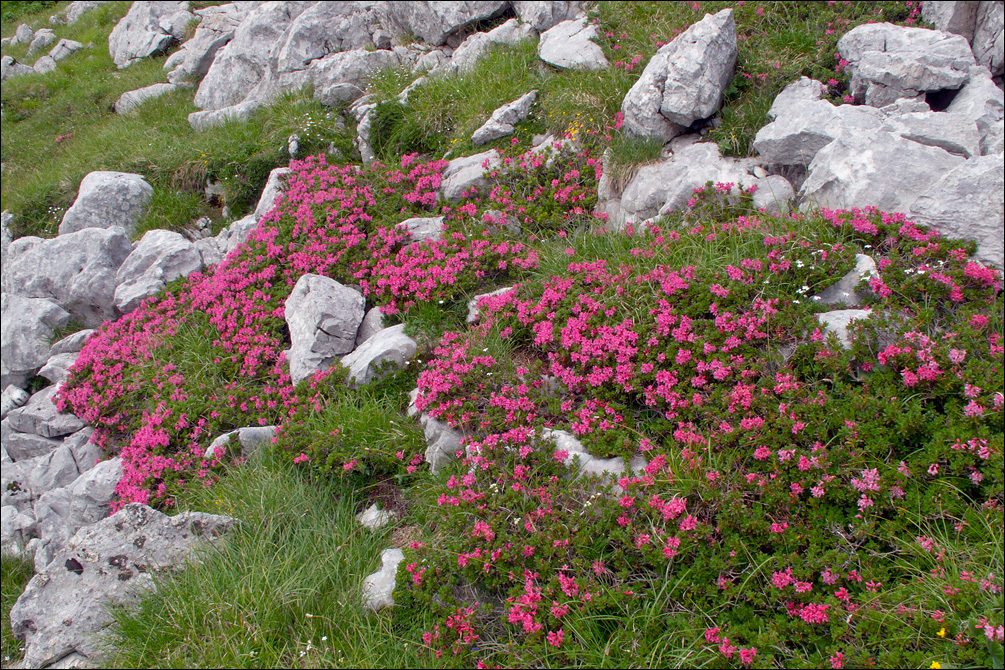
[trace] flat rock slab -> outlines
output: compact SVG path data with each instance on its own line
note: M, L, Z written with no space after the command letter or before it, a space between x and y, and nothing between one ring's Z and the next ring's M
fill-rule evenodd
M170 83L156 83L145 87L124 93L120 97L113 106L115 112L119 114L125 114L133 111L146 102L177 90L180 86Z
M26 638L25 667L41 667L59 661L72 654L79 654L92 663L99 662L101 649L98 633L113 622L107 607L114 605L128 605L137 601L140 590L154 587L154 574L184 569L185 562L194 558L196 549L204 543L215 543L238 523L234 518L189 511L171 518L144 505L133 503L107 519L78 531L45 569L33 578L11 611L13 634Z
M59 227L59 235L77 232L86 228L106 228L120 227L124 229L130 235L144 213L153 193L153 188L141 175L128 173L101 171L95 171L85 176L80 185L77 198L64 215Z
M71 414L59 414L52 398L59 390L59 386L50 386L31 396L28 402L22 407L12 410L7 417L9 424L14 430L25 433L30 433L48 438L59 438L82 429L85 425L78 418Z
M561 22L541 34L538 50L539 58L548 64L565 69L598 70L609 68L609 64L600 45L593 41L598 37L595 25L587 24L580 18Z
M290 330L292 344L288 357L292 380L296 384L317 371L327 369L336 357L352 351L360 324L364 317L364 300L361 294L327 277L307 273L299 279L285 304L285 317Z
M818 314L817 319L823 328L825 333L832 333L836 335L843 348L850 348L851 344L848 328L853 321L861 319L867 319L871 316L872 312L868 310L856 309L844 309Z

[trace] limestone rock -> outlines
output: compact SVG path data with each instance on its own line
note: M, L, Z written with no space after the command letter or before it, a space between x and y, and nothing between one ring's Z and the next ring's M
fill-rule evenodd
M880 129L883 131L892 132L912 141L925 145L939 147L951 153L967 158L980 154L980 138L976 123L963 116L930 111L901 114L889 117Z
M169 69L165 63L165 68L171 70L167 80L173 84L202 79L208 72L220 49L230 42L241 22L251 10L251 4L237 2L217 7L208 7L194 12L201 16L201 21L192 38L185 42L182 49L172 56L179 56L178 62Z
M118 269L114 297L116 308L123 314L133 311L147 298L162 291L168 282L202 270L202 258L195 246L179 233L167 230L154 230L147 232Z
M379 307L374 307L367 312L357 332L355 344L357 348L373 336L385 328L383 320L383 315Z
M869 318L871 314L870 310L856 309L846 309L844 310L838 310L817 314L817 319L823 328L825 333L834 333L844 348L850 348L851 344L848 328L851 323L856 320Z
M394 513L385 510L381 510L376 502L364 511L356 515L357 521L364 527L370 530L377 530L392 522L394 518Z
M467 37L461 45L457 47L449 60L441 70L445 73L466 73L471 71L482 56L497 45L513 45L521 41L530 39L536 35L536 31L529 25L519 23L516 19L512 19L490 31L475 33Z
M91 441L94 433L94 428L85 428L67 437L62 441L62 446L70 450L79 473L83 474L94 468L99 463L103 453L100 447Z
M396 225L396 228L404 229L408 231L413 242L420 242L428 239L437 240L441 239L443 225L445 218L442 216L438 217L416 217L410 218Z
M51 44L56 41L56 35L51 29L43 28L36 32L29 47L27 56L29 57L47 47Z
M285 191L290 169L288 168L276 168L271 171L268 179L255 210L254 215L256 220L260 219L271 211L280 199L281 194Z
M263 105L262 101L251 99L231 106L192 113L187 117L192 130L201 131L230 122L242 123L248 120L256 110Z
M15 430L10 426L10 422L5 418L0 423L0 443L10 459L17 463L39 457L49 453L60 446L61 442L55 439L48 438L30 433L23 433ZM6 494L5 490L0 492Z
M947 113L965 118L975 123L980 137L979 143L980 155L1001 154L1005 148L1003 142L1002 120L1005 115L1005 94L995 85L987 71L983 67L976 66L970 69L970 78L967 84L963 86L946 109Z
M922 18L931 23L939 30L962 36L969 42L973 39L977 16L979 3L972 1L947 1L937 2L927 1L922 3Z
M19 554L21 550L27 543L34 533L36 526L36 521L30 514L21 512L14 505L4 505L0 510L0 549L6 558L8 552L15 555Z
M53 344L49 352L50 357L65 354L79 353L89 337L96 331L93 329L84 329L67 336Z
M609 64L600 45L593 41L598 37L595 25L585 23L581 18L561 22L542 33L538 48L538 56L544 61L559 68L568 69L598 70L608 68Z
M770 175L755 182L756 190L753 196L753 204L756 209L762 209L772 215L778 216L787 212L795 200L795 192L790 182L780 175Z
M8 385L23 386L48 360L49 343L55 330L67 325L71 317L69 313L51 300L43 298L34 298L4 293L1 298L0 349L0 383L5 389Z
M30 395L24 390L13 385L8 385L3 391L0 397L0 420L6 419L9 412L22 406L29 401Z
M355 387L367 385L387 374L387 370L381 370L390 364L400 369L413 358L417 350L417 343L404 333L404 324L399 324L382 330L370 337L356 349L341 359L341 364L348 369L351 384Z
M445 200L456 201L461 199L463 193L474 187L483 188L487 186L489 182L484 175L486 171L497 169L502 163L499 153L494 149L489 151L469 156L451 160L442 174L443 180L440 187L440 191Z
M226 455L229 446L235 442L240 447L241 455L245 458L254 458L261 450L263 445L270 444L276 432L276 426L257 426L255 427L244 427L219 436L211 442L204 455L205 459L222 458Z
M435 475L443 466L456 459L456 455L461 447L461 434L451 428L444 423L423 413L420 418L428 448L425 453L425 460L430 464L431 470Z
M120 69L128 66L143 58L161 53L183 37L187 23L197 18L185 9L188 3L165 1L138 1L133 3L129 11L112 30L109 36L109 51L113 61Z
M860 305L863 299L855 290L861 280L870 277L878 271L875 261L871 257L861 254L856 254L856 266L836 283L822 291L815 297L820 303L829 305L838 304L843 304L853 307Z
M882 126L886 117L882 112L872 107L847 105L836 106L825 100L812 100L794 101L785 106L780 105L781 93L772 106L776 116L775 121L761 128L757 133L753 145L767 164L807 166L819 150L838 137L851 132L874 132Z
M299 279L285 304L285 317L290 330L292 345L288 356L291 378L295 384L319 370L327 369L338 355L349 353L355 345L356 334L364 316L364 300L361 294L329 278L307 273Z
M49 53L49 57L58 62L66 58L83 48L83 45L79 42L67 39L60 39Z
M1005 186L1003 182L1002 155L982 156L962 163L931 184L910 205L909 218L917 223L929 226L948 236L974 240L978 242L977 259L1001 268L1005 267L1003 239L1005 202Z
M471 137L473 144L478 145L512 134L515 130L514 125L528 115L537 95L537 91L533 90L519 98L496 109L492 114L488 121L476 130Z
M951 154L940 148L922 145L889 133L866 134L866 133L841 136L819 151L809 167L808 176L800 192L800 197L804 207L815 206L833 208L844 208L872 206L887 212L907 212L915 200L945 174L965 162L962 157Z
M625 116L625 130L638 136L669 140L695 121L712 116L721 105L723 93L734 73L737 55L736 32L731 9L724 9L713 16L707 15L669 43L659 49L624 99L621 109Z
M212 64L201 82L194 99L195 107L204 110L222 110L242 103L258 84L269 65L270 53L294 19L313 4L309 2L268 2L250 11L235 31L232 40L219 50ZM190 115L190 125L196 126Z
M278 72L287 72L306 69L311 62L324 57L328 54L374 47L368 26L376 20L373 8L362 2L319 2L304 11L293 20L275 49Z
M26 24L20 24L16 30L12 41L11 42L12 45L25 44L30 44L34 37L34 31Z
M861 25L846 33L838 42L838 50L842 58L848 61L847 69L852 75L850 91L857 101L879 108L900 98L914 98L924 92L959 88L968 81L969 68L976 62L966 39L958 35L919 28L897 26L887 23Z
M238 523L234 518L187 511L171 518L144 505L132 503L111 517L77 532L65 548L57 553L44 571L33 578L11 611L12 630L26 640L25 665L31 667L42 667L75 653L90 660L101 652L99 632L113 621L107 609L112 605L127 605L135 603L142 588L154 587L154 575L158 572L181 569L202 542L214 543Z
M803 76L798 80L788 85L776 96L767 114L770 119L775 120L782 113L802 104L821 100L825 88L822 82Z
M113 107L116 113L121 114L125 114L131 112L147 101L151 100L172 92L178 89L177 85L169 83L157 83L145 87L124 93L120 97L116 102Z
M7 417L9 424L14 430L25 433L30 433L48 438L58 438L82 429L84 425L79 419L71 414L64 414L58 413L53 398L59 387L55 386L50 386L31 396L28 402L22 407L12 410Z
M35 507L39 536L46 547L49 555L62 550L66 543L80 528L97 522L108 516L115 489L122 477L122 467L120 458L114 458L97 464L80 475L67 486L50 490L39 497Z
M13 57L9 56L3 56L0 62L0 80L6 80L14 77L37 73L36 70L28 66L18 62Z
M72 484L79 476L78 468L72 451L64 445L41 457L29 474L29 484L34 494L39 495L46 492Z
M1003 35L1003 23L1005 23L1005 7L1002 2L991 0L983 0L979 5L972 45L972 50L977 62L988 69L1001 83L1001 78L1005 72L1005 35Z
M460 0L452 2L436 2L426 1L404 2L380 2L376 8L382 25L396 35L411 33L430 45L437 46L445 43L448 37L473 24L495 17L506 9L509 3L504 1L496 0L475 1L469 0Z
M381 555L381 561L382 565L380 570L366 577L363 584L363 602L364 608L373 611L377 611L386 607L391 607L395 604L392 595L395 584L398 565L404 560L404 554L400 549L390 548L383 551Z
M351 102L363 96L369 77L377 72L400 65L400 60L394 52L385 50L369 51L357 49L328 55L321 59L312 62L308 72L314 87L314 99L325 105L333 106L343 102Z
M545 31L564 21L582 17L582 10L578 1L557 1L517 0L512 3L514 9L520 21L528 24L538 31Z
M486 304L482 301L506 294L514 290L514 287L504 287L493 291L478 295L471 299L467 304L468 311L466 318L466 323L470 324L475 323L480 319L480 307Z
M59 227L59 235L73 233L88 228L111 228L118 226L125 229L127 234L131 233L144 213L153 193L153 189L141 175L117 172L97 171L89 173L81 182L76 200L65 213Z
M61 24L71 25L75 24L84 13L105 4L108 0L77 0L72 2L61 11L49 18L50 24Z

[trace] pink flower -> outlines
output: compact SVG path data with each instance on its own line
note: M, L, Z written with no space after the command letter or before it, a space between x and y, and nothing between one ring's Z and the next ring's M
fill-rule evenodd
M740 660L742 665L749 666L754 660L757 654L756 649L752 647L744 649L742 647L739 651Z
M547 637L548 643L552 646L557 648L561 646L564 636L564 630L561 629L556 632L549 632Z
M301 452L298 456L294 457L293 462L296 464L298 464L309 461L309 457L305 454Z

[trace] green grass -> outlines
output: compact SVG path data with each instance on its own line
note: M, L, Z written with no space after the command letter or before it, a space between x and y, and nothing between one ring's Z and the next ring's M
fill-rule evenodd
M401 667L421 665L424 654L409 644L422 622L393 620L384 615L367 615L361 611L360 588L364 577L379 568L381 551L387 546L390 531L367 531L353 518L363 503L360 494L330 481L313 480L301 470L267 459L251 466L235 468L213 488L193 491L180 507L234 516L243 522L218 548L208 550L180 576L159 581L157 592L144 598L137 611L116 611L109 665L116 667Z
M22 642L14 637L12 633L10 619L10 612L34 573L34 564L30 557L9 555L5 552L0 563L0 645L0 660L4 668L10 667L22 658Z

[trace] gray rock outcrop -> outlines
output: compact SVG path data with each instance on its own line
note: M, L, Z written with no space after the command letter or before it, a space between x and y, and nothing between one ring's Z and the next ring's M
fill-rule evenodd
M144 213L153 193L153 187L140 175L128 173L100 171L87 174L80 184L77 197L71 207L65 212L59 227L59 235L73 233L88 228L106 228L121 227L130 235Z
M541 34L538 50L539 57L548 64L565 69L599 70L608 68L609 64L600 45L594 41L598 36L595 25L586 23L581 18L561 22Z
M87 228L40 242L8 262L8 289L30 298L48 298L57 303L82 325L94 327L109 319L115 318L114 297L117 271L132 250L132 246L122 228L103 229Z
M440 187L441 194L447 201L456 201L461 199L464 193L473 187L482 188L488 186L489 182L485 176L486 172L500 167L502 163L499 153L494 149L489 151L451 160L442 174L443 180Z
M931 184L910 205L909 218L917 223L931 227L948 236L973 240L978 243L977 259L1001 268L1005 267L1003 237L1005 233L1005 184L1003 180L1002 155L978 157L962 163Z
M545 31L564 21L576 18L581 18L583 13L579 1L564 1L516 0L512 3L514 10L521 22L526 23L538 31Z
M193 12L202 18L192 38L185 42L180 50L171 56L177 61L169 68L168 81L172 83L179 83L200 80L207 74L220 49L233 39L236 29L251 10L252 4L237 2L215 7L207 7Z
M857 101L880 108L901 98L916 98L925 92L959 88L967 82L970 68L976 62L967 40L959 35L919 28L897 26L887 23L861 25L846 33L838 42L838 50L842 58L848 61L847 69L851 74L850 92Z
M341 364L348 369L351 384L355 387L367 385L389 372L388 368L393 367L399 370L416 355L417 343L404 333L404 323L381 330L370 337L357 348L341 359Z
M338 356L349 353L354 348L357 331L364 316L364 299L360 293L327 277L307 273L299 279L285 303L285 316L290 332L292 345L288 356L291 378L295 384L317 371L327 369Z
M482 1L461 0L454 2L435 2L427 1L405 2L383 2L378 5L378 13L381 25L395 35L410 33L430 45L437 46L447 42L447 38L461 30L478 22L493 18L505 11L509 3L501 0L488 0Z
M737 55L736 32L732 9L725 9L713 16L707 15L669 43L659 49L647 65L642 74L626 95L621 107L625 117L624 126L627 132L637 136L668 140L679 134L696 120L709 117L716 112L721 104L723 93L734 73Z
M55 330L65 327L69 323L71 315L51 299L3 294L0 298L1 306L0 341L0 385L5 389L12 384L21 388L49 359L49 344Z
M496 109L487 121L472 134L471 138L473 145L478 145L513 134L515 130L514 125L528 115L537 95L537 91L533 90L519 98Z
M536 32L530 25L519 23L515 18L510 20L488 32L475 33L467 37L462 44L455 49L449 61L441 68L443 73L466 73L471 71L475 66L480 58L497 45L512 45L536 36Z
M53 400L54 395L58 390L58 386L50 386L33 395L25 405L9 412L6 419L11 429L24 433L29 433L52 439L62 437L78 431L84 428L84 424L74 415L66 413L58 413Z
M164 52L170 45L182 39L188 22L194 20L196 16L187 11L188 2L161 1L135 1L129 11L115 26L109 36L109 51L113 61L120 69L127 67L141 59Z
M115 306L123 314L133 311L148 297L155 295L164 289L167 283L203 269L202 258L195 245L176 232L165 230L152 230L145 234L119 268L116 275L116 287L114 295Z
M12 631L26 641L25 664L29 667L42 667L75 654L95 662L101 657L99 632L112 622L109 606L134 604L143 588L152 588L156 573L182 569L201 543L214 543L238 523L233 518L196 512L185 512L174 517L169 517L146 506L133 503L109 518L80 530L40 573L33 578L11 611Z

